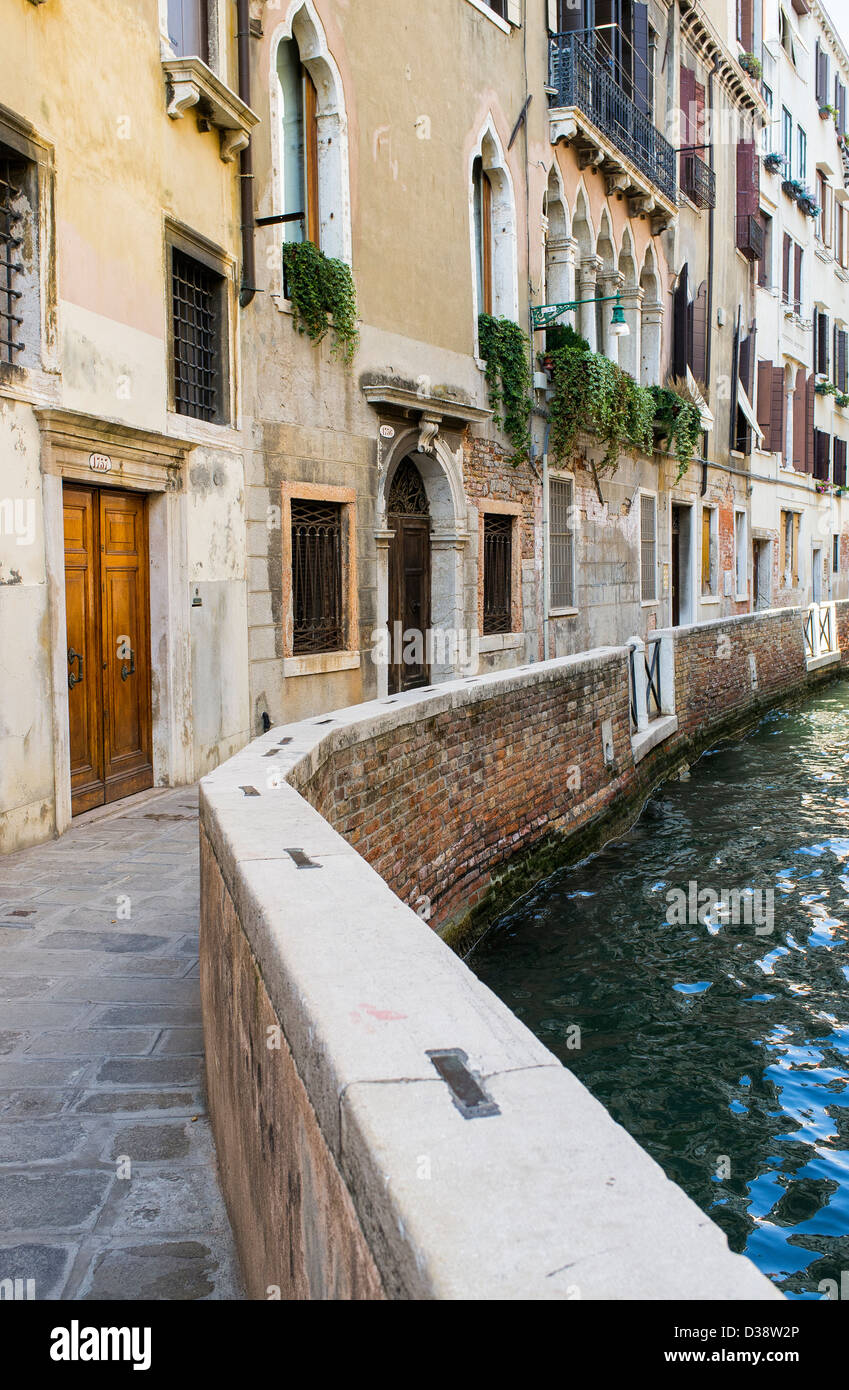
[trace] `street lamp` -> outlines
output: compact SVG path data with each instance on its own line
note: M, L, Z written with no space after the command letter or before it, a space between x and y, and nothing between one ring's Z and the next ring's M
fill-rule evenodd
M630 330L619 295L614 296L599 296L578 301L571 301L534 307L531 312L533 330L538 331L554 324L562 313L572 311L583 305L610 302L615 303L609 328L610 337L620 337L629 336Z

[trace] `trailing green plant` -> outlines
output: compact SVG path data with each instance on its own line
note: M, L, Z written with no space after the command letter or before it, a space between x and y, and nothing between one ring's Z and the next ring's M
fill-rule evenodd
M489 403L494 413L494 421L504 432L514 448L514 465L530 454L530 416L533 405L531 372L529 362L530 344L527 336L515 322L507 318L494 316L484 313L479 316L478 327L480 354L486 361L486 375Z
M549 408L550 427L549 446L556 462L567 457L579 432L584 431L593 434L606 448L600 467L601 472L614 472L623 450L650 452L654 403L651 395L616 364L602 354L590 351L580 345L584 339L577 342L567 341L550 353L552 392Z
M570 346L585 352L590 351L589 343L571 324L552 324L546 330L546 357L560 347Z
M760 60L754 53L746 52L739 59L740 66L755 80L760 80L762 73L762 64Z
M310 241L298 243L286 243L283 248L283 259L288 297L292 303L296 328L316 343L321 342L332 328L333 335L331 351L348 365L352 361L358 340L356 294L350 267L343 261L329 258Z
M849 393L839 392L835 394L835 403L838 407L845 408L849 403Z
M668 451L678 460L679 467L676 483L683 476L693 455L702 430L701 413L699 406L694 400L671 384L664 386L655 385L648 388L653 398L655 409L653 427L657 440L664 440Z
M822 396L833 395L838 396L838 388L831 382L827 380L815 382L814 390L816 394Z

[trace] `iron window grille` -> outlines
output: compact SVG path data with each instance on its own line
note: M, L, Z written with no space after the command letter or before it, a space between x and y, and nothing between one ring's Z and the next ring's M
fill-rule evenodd
M657 599L656 533L656 505L654 496L641 495L640 525L641 559L641 600L652 601Z
M17 355L24 347L21 332L24 317L18 312L23 292L21 287L23 270L20 254L23 238L24 215L20 203L24 189L25 166L22 161L0 152L0 360L15 364Z
M509 515L486 513L484 517L484 598L483 635L506 633L512 631L512 530L513 518Z
M212 422L222 417L221 400L222 355L221 346L222 323L221 304L223 277L173 246L172 251L172 305L174 408L179 413Z
M551 608L572 608L574 600L573 567L573 537L570 514L572 503L572 484L570 480L551 479L549 486L550 516L550 596Z
M337 651L343 648L342 577L342 510L339 504L294 499L291 504L292 591L294 625L292 650L295 655Z
M681 169L680 174L682 190L696 207L702 209L716 207L715 173L708 163L693 151L682 150L680 158Z

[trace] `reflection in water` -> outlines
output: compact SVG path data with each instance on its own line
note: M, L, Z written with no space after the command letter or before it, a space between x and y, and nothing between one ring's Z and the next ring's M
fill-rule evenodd
M849 1268L849 685L841 680L800 707L770 712L751 736L705 754L686 779L661 788L630 833L575 869L560 871L517 904L481 941L468 962L726 1232L732 1248L747 1255L791 1297L823 1297L819 1284ZM747 890L775 901L772 926L734 924L712 907L669 922L669 903L694 890Z

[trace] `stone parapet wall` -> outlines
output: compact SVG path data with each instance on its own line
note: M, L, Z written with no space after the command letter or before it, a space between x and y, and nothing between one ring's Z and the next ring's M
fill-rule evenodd
M806 670L799 609L664 633L674 645L676 729L635 763L629 732L627 649L607 649L390 698L270 731L205 778L201 786L201 976L210 1106L226 1198L250 1295L303 1298L768 1298L780 1296L747 1260L729 1253L724 1236L431 928L458 920L483 898L513 859L636 806L654 781L721 733L776 700L832 675L839 665ZM453 1051L483 1099L471 1114L434 1066L434 1051ZM837 617L843 657L849 649L848 605L840 604Z

